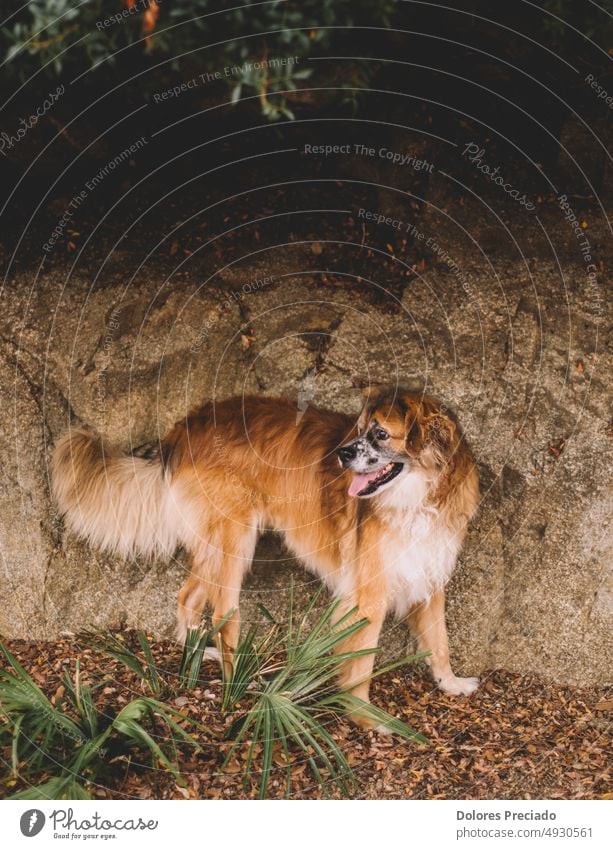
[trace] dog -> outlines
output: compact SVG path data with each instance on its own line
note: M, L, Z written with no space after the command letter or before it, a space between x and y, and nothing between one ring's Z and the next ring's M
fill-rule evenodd
M189 628L198 627L206 604L211 604L220 660L229 670L239 637L239 596L243 579L252 562L259 533L269 527L281 533L290 552L325 582L339 602L339 617L353 609L368 622L342 645L342 652L376 648L386 613L407 619L421 651L430 653L427 660L436 684L445 694L468 695L478 688L478 678L458 678L450 668L444 592L479 500L479 480L475 461L455 415L426 394L385 386L367 390L359 417L308 406L298 418L294 404L283 398L250 396L206 403L179 421L149 454L140 457L127 455L91 431L76 428L60 439L52 455L52 489L69 529L101 548L128 558L138 553L169 557L180 544L188 551L191 573L178 594L178 635L183 641ZM344 662L339 684L367 702L374 656L372 652Z

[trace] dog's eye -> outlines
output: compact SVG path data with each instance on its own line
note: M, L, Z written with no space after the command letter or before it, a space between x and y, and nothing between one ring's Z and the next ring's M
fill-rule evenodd
M388 439L389 435L384 429L380 428L376 427L378 428L375 428L375 438L379 441L383 441Z

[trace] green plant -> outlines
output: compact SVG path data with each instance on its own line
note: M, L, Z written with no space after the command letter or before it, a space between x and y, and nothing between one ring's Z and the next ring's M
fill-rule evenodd
M178 671L178 683L181 688L192 689L198 687L201 682L201 666L213 637L231 615L229 613L218 626L211 631L204 633L198 629L190 629L187 634Z
M378 650L342 651L343 643L367 625L367 619L357 619L354 609L337 619L339 601L327 604L312 626L308 626L320 594L316 594L299 621L295 621L293 597L291 593L288 629L283 633L275 621L262 641L257 641L255 631L251 629L237 647L232 675L223 682L222 708L227 711L238 711L239 715L229 728L227 736L234 741L223 763L226 767L242 744L249 741L244 777L246 785L258 761L260 773L259 798L265 798L268 793L275 751L281 751L285 764L286 796L291 790L291 747L304 756L314 777L326 792L326 777L346 796L356 785L356 779L346 758L326 726L341 714L351 716L357 714L405 739L425 743L424 737L377 706L367 703L348 692L338 691L336 680L343 663ZM424 654L408 657L379 669L375 675L380 675L420 658Z
M553 46L560 48L567 45L569 41L579 33L584 37L601 42L605 48L610 45L613 34L613 25L611 19L613 11L613 2L606 0L599 4L580 4L571 0L544 0L542 22L543 32L549 36Z
M328 726L340 716L358 715L405 739L424 743L424 737L380 708L355 697L352 693L338 690L337 679L342 663L375 652L376 648L345 652L342 644L368 624L354 609L339 617L339 601L332 601L316 613L321 591L313 597L303 614L296 614L293 590L290 594L287 628L282 628L266 608L260 607L271 625L261 639L253 628L242 638L236 651L232 674L222 679L222 710L234 716L225 737L231 742L223 767L246 745L245 788L259 771L259 798L267 797L275 763L284 765L286 796L291 792L293 754L306 760L312 774L326 793L327 782L336 786L346 796L357 786L357 779ZM196 737L185 728L212 736L210 731L157 698L142 695L115 712L95 698L97 690L108 682L84 683L78 660L72 678L65 668L62 674L63 694L53 703L0 641L0 652L8 665L0 673L0 747L9 749L13 775L33 785L11 798L38 799L89 798L87 785L102 779L114 763L130 759L134 750L146 751L154 762L170 772L180 785L185 783L179 771L179 746L202 749ZM79 641L123 663L153 695L164 698L202 684L202 664L209 643L230 616L231 610L213 631L189 631L176 676L156 663L153 645L141 630L132 637L96 630L83 631ZM425 656L421 653L378 669L377 676ZM130 638L139 646L130 649Z
M151 644L146 634L140 630L136 631L136 638L144 655L141 659L127 644L123 635L116 636L110 632L99 629L85 629L79 635L80 642L99 652L103 653L119 661L138 676L155 697L161 694L166 685L164 678L155 662Z
M153 16L146 16L150 4L144 0L131 4L118 0L104 6L93 0L31 0L8 16L0 35L4 45L4 74L26 80L38 73L55 77L64 72L74 75L84 74L89 70L117 80L131 75L129 69L146 62L149 57L188 78L196 69L217 72L220 80L228 86L231 103L239 100L244 92L257 96L263 114L271 120L293 116L281 92L291 92L312 73L304 60L327 50L338 35L351 26L388 26L397 7L393 0L305 0L298 4L283 0L242 4L196 0L179 4L160 3ZM139 86L146 87L149 83L146 77L139 77ZM127 5L133 5L133 13L125 14ZM289 60L284 64L276 63L277 59ZM158 79L153 84L159 90Z
M9 668L0 669L0 715L4 720L0 727L0 746L10 748L12 774L34 785L14 795L13 799L59 799L90 798L86 785L99 779L112 762L129 757L134 748L150 753L154 765L158 763L171 772L179 784L184 783L177 762L177 746L186 745L196 750L201 748L195 739L180 723L196 724L174 709L153 698L143 697L132 700L114 716L109 716L94 705L94 692L103 682L91 687L83 682L78 660L73 679L65 669L62 675L64 694L55 705L50 701L8 649L0 641L0 651Z
M187 634L176 677L170 670L162 670L155 661L153 648L147 635L141 629L134 632L141 651L140 655L130 648L124 634L115 635L108 631L100 629L86 629L80 632L78 641L98 652L105 654L119 661L138 676L144 686L155 696L175 694L178 689L196 689L201 683L201 668L203 660L216 654L216 650L211 647L216 635L234 611L230 611L215 627L207 631L199 629L190 629Z

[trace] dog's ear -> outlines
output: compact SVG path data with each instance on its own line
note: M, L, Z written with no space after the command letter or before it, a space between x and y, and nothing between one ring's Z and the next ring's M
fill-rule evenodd
M405 419L406 449L408 454L415 457L427 447L431 447L435 458L439 464L444 465L452 457L457 446L459 435L457 424L454 419L440 408L436 402L429 398L424 398L418 402L410 404Z
M360 392L362 397L365 402L372 400L381 395L383 388L382 384L374 383L368 383L360 387Z
M452 417L439 410L427 418L427 441L431 445L435 460L441 466L453 465L455 461L460 434L457 423Z
M405 448L410 457L418 457L425 445L426 433L424 426L425 416L424 405L419 401L411 401L407 403L407 411L405 415Z
M373 404L369 397L365 397L363 405L360 412L357 424L359 434L363 433L365 430L373 408Z
M431 440L443 451L448 452L454 449L457 439L457 426L454 420L442 412L437 412L429 418L429 431Z
M376 405L378 399L380 398L384 388L381 384L376 384L370 383L361 387L360 391L363 400L363 404L358 421L358 429L360 433L365 430L371 412Z

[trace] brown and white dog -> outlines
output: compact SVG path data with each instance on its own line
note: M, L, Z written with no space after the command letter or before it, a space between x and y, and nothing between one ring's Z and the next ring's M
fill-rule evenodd
M57 443L52 460L53 492L70 529L93 544L126 557L139 553L169 556L181 544L190 555L191 574L178 595L178 634L184 639L187 629L198 626L206 603L212 604L214 625L238 607L242 581L251 564L259 532L269 527L281 533L288 548L342 600L340 614L355 607L369 623L342 647L347 651L377 646L383 620L388 611L407 618L422 651L431 652L429 661L434 679L445 693L470 694L478 687L478 678L457 678L450 667L443 595L480 496L475 461L455 417L429 396L380 386L369 393L357 422L349 415L310 407L297 420L295 404L277 397L244 397L202 405L173 427L151 457L128 456L86 429L72 430ZM341 684L367 700L373 653L345 663ZM237 612L220 629L219 643L224 663L230 663L240 630Z

